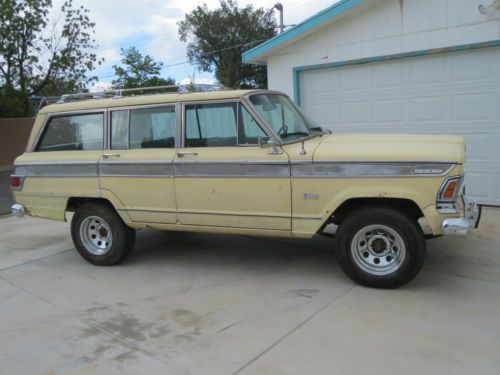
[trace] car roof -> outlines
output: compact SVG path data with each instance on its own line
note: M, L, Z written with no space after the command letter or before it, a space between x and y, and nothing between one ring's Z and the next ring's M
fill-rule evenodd
M157 104L209 100L214 100L237 99L249 93L256 92L262 92L265 90L219 90L221 91L178 93L153 94L132 96L124 96L112 98L83 100L57 104L48 105L42 108L39 112L41 114L86 110L133 106L140 105L152 105Z

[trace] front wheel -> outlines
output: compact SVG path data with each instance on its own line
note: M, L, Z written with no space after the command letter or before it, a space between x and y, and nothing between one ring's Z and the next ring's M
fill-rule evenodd
M361 285L378 288L393 288L398 287L412 280L422 267L425 257L425 238L416 220L401 212L390 208L367 208L357 210L348 216L340 225L336 233L337 259L342 269L348 276Z
M73 241L76 248L82 257L89 262L95 265L108 266L116 264L123 260L131 251L135 242L135 230L127 226L114 210L106 205L95 203L89 203L78 208L73 217L71 223L71 232Z

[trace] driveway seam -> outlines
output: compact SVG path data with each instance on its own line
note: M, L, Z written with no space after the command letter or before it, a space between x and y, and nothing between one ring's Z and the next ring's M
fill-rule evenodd
M62 254L69 251L74 250L74 248L69 248L71 249L66 249L58 252L56 253L46 255L38 258L32 259L22 263L17 264L0 269L0 272L6 271L18 267L35 262L36 262L43 259L57 255Z
M290 336L308 323L322 312L327 308L334 302L338 300L358 286L354 285L349 288L341 293L319 309L312 314L289 331L282 336L272 344L256 356L242 366L232 373L232 375L236 375L240 373L248 367L254 363L281 343Z
M57 310L59 310L65 315L70 318L73 318L80 322L86 326L97 330L107 336L119 342L128 348L137 351L154 360L155 360L164 365L172 366L172 363L168 363L160 359L157 355L132 344L128 342L123 338L110 332L96 324L92 323L78 315L71 312L67 310L63 307L53 303L47 299L35 294L21 286L9 280L2 276L0 276L0 279L4 281L13 287L44 303ZM176 371L180 371L178 368Z

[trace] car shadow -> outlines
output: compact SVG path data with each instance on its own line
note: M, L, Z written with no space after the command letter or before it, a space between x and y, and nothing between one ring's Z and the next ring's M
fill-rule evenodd
M266 237L253 237L249 236L149 230L141 230L137 232L136 243L133 251L124 263L130 266L141 264L148 265L158 265L164 263L173 263L191 267L214 268L252 270L256 272L281 269L297 265L301 268L327 274L342 274L335 259L333 239L319 236L307 240Z

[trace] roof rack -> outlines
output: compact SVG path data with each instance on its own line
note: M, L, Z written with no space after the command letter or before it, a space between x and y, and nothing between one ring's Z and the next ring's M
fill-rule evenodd
M226 87L209 84L188 84L186 85L169 85L146 87L142 87L122 89L121 88L103 91L101 92L66 94L62 95L57 103L59 104L76 101L87 100L113 98L120 98L129 95L134 95L134 93L139 93L139 95L143 95L154 94L154 90L158 94L167 92L179 94L179 93L202 92L226 90L228 89Z

